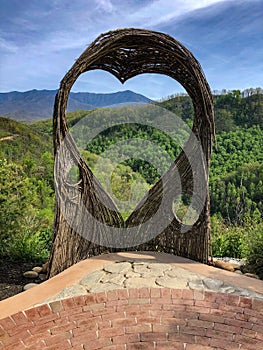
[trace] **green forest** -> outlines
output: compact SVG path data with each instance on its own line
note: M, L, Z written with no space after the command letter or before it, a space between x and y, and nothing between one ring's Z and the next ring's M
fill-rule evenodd
M234 90L213 96L215 109L216 141L213 147L210 172L211 228L213 255L248 259L255 267L255 271L262 277L263 273L263 117L263 94L257 88L253 94L244 97L240 90ZM42 261L47 259L51 245L54 203L53 160L52 141L52 120L48 119L25 125L0 116L0 240L0 259ZM115 201L126 201L127 205L120 208L125 218L132 210L133 202L139 200L157 180L161 175L158 169L168 169L169 164L162 153L153 152L152 143L156 145L174 160L181 149L175 138L149 125L142 126L137 122L129 123L125 122L131 112L131 106L124 106L113 111L122 116L123 122L119 125L111 126L85 144L76 138L75 140L86 162L107 190L109 185L105 179L111 173L111 189ZM155 105L176 114L191 128L194 113L191 99L186 95L178 95L157 103ZM133 154L133 158L122 160L114 169L113 162L105 157L109 148L119 142L131 139L135 141L126 145L127 154ZM97 111L77 111L68 113L67 118L74 138L74 126L89 114L96 115ZM151 141L142 149L146 159L154 159L151 163L141 159L138 150L141 144L138 140ZM112 109L103 109L103 119L112 113ZM185 141L186 134L185 130L180 130L180 136ZM115 153L111 152L112 157L118 157ZM97 166L103 162L103 169ZM74 171L70 175L74 181Z

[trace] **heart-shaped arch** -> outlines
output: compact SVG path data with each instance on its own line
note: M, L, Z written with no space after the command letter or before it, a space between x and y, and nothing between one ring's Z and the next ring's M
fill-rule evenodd
M53 120L54 140L54 148L56 159L59 152L63 152L63 157L59 157L60 161L56 162L55 169L57 194L55 224L55 229L51 254L49 275L53 276L82 259L92 255L96 255L106 250L99 244L93 244L94 240L86 240L77 234L78 228L65 219L65 213L70 212L79 225L84 225L81 216L78 205L74 203L73 197L69 200L72 187L78 191L82 202L98 223L117 228L130 227L141 227L156 211L162 200L162 193L168 193L174 184L170 180L164 183L161 179L154 185L143 205L137 208L125 222L109 195L105 192L81 157L74 141L69 135L66 117L66 107L70 91L77 78L83 73L91 70L100 69L110 72L123 83L134 76L145 73L157 73L167 75L178 81L185 88L192 100L195 113L192 130L193 134L200 144L204 155L199 173L193 175L189 158L190 153L194 157L195 148L188 142L189 153L182 152L172 165L168 172L172 173L177 169L180 175L182 186L187 193L193 194L193 188L194 176L200 176L204 178L201 185L205 191L205 201L198 219L191 228L182 230L182 224L175 215L171 222L153 242L153 248L157 245L165 251L184 256L203 262L207 262L209 250L209 234L210 228L208 184L208 173L212 144L214 137L214 118L212 97L209 86L204 76L201 66L189 50L172 37L162 33L139 29L121 29L100 35L81 55L62 80L55 100ZM80 183L73 185L67 184L64 176L60 172L70 164L77 164L80 172ZM84 228L89 232L88 238L97 235L103 237L102 226L94 222ZM149 243L140 249L152 247ZM103 204L99 198L103 198Z

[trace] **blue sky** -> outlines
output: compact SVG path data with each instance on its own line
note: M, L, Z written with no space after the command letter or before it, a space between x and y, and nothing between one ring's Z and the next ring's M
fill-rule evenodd
M219 89L242 89L263 86L263 0L140 0L13 0L1 0L0 7L0 92L23 91L34 89L57 89L60 81L86 47L101 33L112 29L133 27L150 29L164 32L173 36L191 50L202 66L212 90ZM169 77L158 75L144 75L138 76L121 85L118 80L108 73L100 70L83 74L74 85L72 91L83 91L105 93L129 89L155 99L161 98L184 90L180 85Z

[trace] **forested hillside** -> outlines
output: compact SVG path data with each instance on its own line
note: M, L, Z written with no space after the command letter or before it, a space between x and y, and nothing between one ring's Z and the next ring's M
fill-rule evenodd
M237 89L228 93L214 96L215 108L216 138L211 162L210 183L213 248L216 255L229 255L236 257L248 256L254 248L257 252L257 261L261 261L261 270L263 265L263 204L263 130L263 95L260 91L245 97ZM5 243L0 250L1 256L12 255L18 244L14 237L28 236L36 245L40 244L42 251L47 252L50 241L54 194L53 189L52 160L52 123L50 119L37 122L26 126L4 118L0 118L0 131L1 157L0 182L2 187L0 201L0 235ZM121 140L136 139L149 140L167 152L173 160L181 150L178 143L171 137L157 129L147 126L142 127L137 123L129 124L125 123L120 126L111 127L96 137L81 150L89 165L106 188L103 175L95 168L102 154L110 146ZM136 142L130 146L129 152L135 155L134 158L122 162L115 172L110 161L103 171L113 173L112 184L115 200L130 201L132 184L136 182L135 191L139 198L160 176L157 168L136 156ZM168 100L162 101L158 105L175 113L191 126L193 118L193 107L189 96L176 96ZM68 112L68 123L71 128L91 111ZM156 163L168 167L160 156L155 154ZM122 107L118 112L128 116L130 107ZM142 150L146 155L153 156L151 146ZM123 215L127 216L132 208L123 206ZM25 239L23 248L29 242Z

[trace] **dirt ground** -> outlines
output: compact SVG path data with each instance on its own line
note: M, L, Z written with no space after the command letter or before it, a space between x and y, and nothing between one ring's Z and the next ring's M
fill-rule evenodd
M27 271L32 269L37 264L31 263L11 262L5 261L0 261L0 300L2 300L17 294L23 291L23 286L29 283L34 281L28 279L23 276L23 272Z

